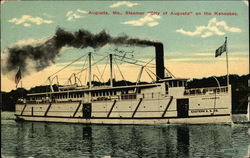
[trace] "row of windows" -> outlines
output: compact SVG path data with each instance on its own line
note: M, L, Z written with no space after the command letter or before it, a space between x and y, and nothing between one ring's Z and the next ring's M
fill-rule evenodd
M92 97L101 96L112 96L117 95L117 91L102 91L98 92L93 92L91 93Z
M67 93L57 94L53 94L52 97L53 99L57 99L74 98L80 98L84 97L84 93L83 92L81 93L77 92L79 93ZM114 90L112 91L99 91L91 92L91 96L93 97L102 96L113 96L117 95L117 92L119 92ZM44 100L49 99L49 96L51 95L45 96L45 95L43 96L31 96L30 95L29 100L33 101L32 100L36 101L34 100ZM123 90L125 91L118 91L122 93L120 94L127 94L129 93L128 90Z
M117 95L117 92L121 92L121 94L129 94L129 90L125 90L119 91L111 90L113 91L99 91L90 93L92 94L92 97L103 96L113 96ZM138 89L138 93L141 93L141 91L142 90Z
M52 98L57 99L72 98L79 98L84 97L84 93L70 93L68 94L64 93L62 94L56 94L52 95ZM29 98L31 99L29 100L45 100L49 98L48 96L34 96Z
M56 99L72 98L80 98L84 97L84 93L71 93L67 94L58 94L60 95L56 94L58 95L53 95L53 98Z
M170 81L166 83L168 84L167 85L170 87L185 87L186 85L186 81Z

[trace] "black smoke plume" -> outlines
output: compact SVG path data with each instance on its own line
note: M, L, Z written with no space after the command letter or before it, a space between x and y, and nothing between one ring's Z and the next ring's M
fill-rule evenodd
M91 47L95 49L100 48L108 44L120 45L143 46L153 46L157 44L157 43L148 40L144 40L136 38L131 38L125 35L121 36L113 37L104 31L99 32L101 33L93 34L87 30L81 29L75 32L69 32L62 29L58 28L52 38L49 39L39 44L32 44L26 43L28 44L22 46L18 45L8 48L3 52L7 54L6 63L3 67L3 72L5 73L16 70L20 68L23 74L27 74L29 67L27 66L30 61L34 63L34 67L36 71L40 71L50 65L54 63L57 56L59 55L60 51L63 47L68 47L81 48Z

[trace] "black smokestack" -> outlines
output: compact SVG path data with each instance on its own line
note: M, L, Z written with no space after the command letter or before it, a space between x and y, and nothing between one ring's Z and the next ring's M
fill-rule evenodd
M121 45L142 46L142 47L147 46L155 46L157 51L155 52L159 52L164 49L161 44L148 40L144 40L137 38L131 38L127 36L121 36L113 37L104 31L96 34L93 34L87 30L81 29L79 31L73 32L66 31L60 28L58 28L52 38L36 44L31 44L27 43L24 45L16 45L12 47L5 49L4 52L7 56L6 63L3 67L3 72L6 73L14 70L15 72L19 67L23 74L27 74L29 67L27 66L29 62L32 62L34 67L36 71L40 71L50 65L54 63L56 58L59 55L60 51L63 47L67 47L82 48L91 47L95 49L101 48L107 44ZM157 62L156 63L160 62L161 68L163 64L163 59L157 59L164 57L159 54L156 57ZM161 70L156 74L161 75L158 77L163 77L160 72L165 70Z
M164 48L162 43L156 43L158 42L154 43L156 56L156 81L159 81L160 79L164 79L164 68L165 70L164 65Z

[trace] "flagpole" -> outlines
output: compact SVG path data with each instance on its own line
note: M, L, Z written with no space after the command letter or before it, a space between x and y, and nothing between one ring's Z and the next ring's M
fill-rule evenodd
M227 41L227 37L225 37L226 45L226 57L227 71L227 86L229 86L229 73L228 60L228 54Z

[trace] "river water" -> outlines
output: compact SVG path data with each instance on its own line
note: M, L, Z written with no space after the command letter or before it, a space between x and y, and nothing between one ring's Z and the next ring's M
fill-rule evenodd
M63 158L98 157L102 158L125 157L131 158L136 157L158 157L162 158L189 157L235 157L237 158L250 156L250 124L241 124L223 125L219 124L201 125L117 125L89 125L73 124L55 123L33 122L14 122L14 113L10 112L1 112L1 153L3 158L52 158L56 157ZM238 121L242 116L238 115Z

